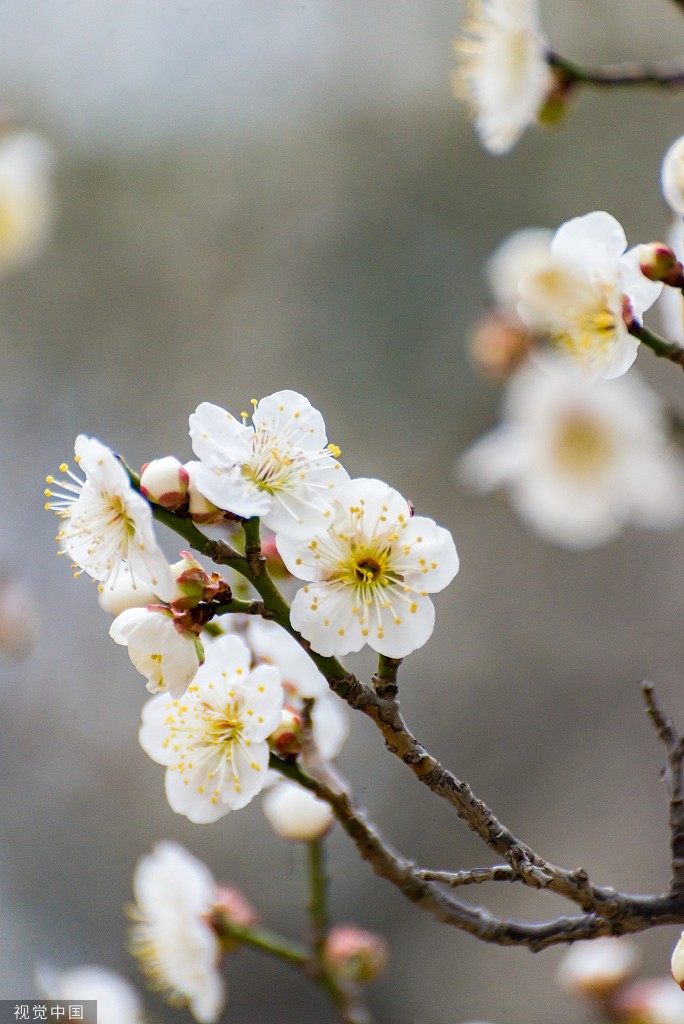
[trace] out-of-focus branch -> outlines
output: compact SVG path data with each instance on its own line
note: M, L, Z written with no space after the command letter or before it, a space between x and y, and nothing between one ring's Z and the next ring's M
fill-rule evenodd
M684 784L682 763L684 756L684 740L678 732L659 701L652 683L643 680L641 685L648 714L667 755L667 765L662 774L669 800L669 819L672 865L671 894L684 894Z
M258 566L226 545L210 541L193 525L189 532L185 520L168 512L158 516L154 506L155 516L175 530L177 518L183 529L178 531L191 545L220 564L230 565L242 574L258 592L264 604L264 615L278 623L305 648L336 694L373 721L381 733L388 749L408 766L421 783L453 806L459 816L508 867L517 880L530 887L547 889L580 906L583 915L532 924L498 919L485 911L459 902L438 882L421 876L413 864L386 844L355 802L346 784L325 765L317 763L311 777L297 778L297 766L284 766L280 768L328 802L347 833L353 838L362 857L371 863L376 873L394 883L408 898L438 918L489 942L507 945L522 945L536 951L552 944L603 935L638 931L660 924L684 923L684 894L678 889L664 896L635 896L592 884L585 869L567 870L545 861L499 821L487 805L474 794L469 785L440 764L414 736L403 719L397 695L396 677L400 661L381 657L373 688L358 679L334 658L318 655L290 624L289 607L265 567L262 556L258 556ZM257 531L246 528L246 537L258 537Z
M661 64L645 65L633 63L623 63L600 67L579 65L550 50L547 54L547 60L549 64L567 85L581 84L602 87L616 87L649 86L677 88L684 87L684 67L680 64ZM684 0L674 0L680 4L684 9Z
M671 342L645 327L638 320L632 320L628 327L629 332L643 344L650 348L657 357L666 359L684 368L684 348L677 343Z

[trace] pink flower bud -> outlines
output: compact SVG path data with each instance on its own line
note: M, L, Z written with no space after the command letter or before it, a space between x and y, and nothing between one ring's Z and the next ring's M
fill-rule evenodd
M170 567L175 583L175 591L170 603L176 610L188 610L196 607L200 602L211 601L220 593L228 589L228 584L216 573L208 573L193 557L189 552L183 550L181 560Z
M505 380L526 360L531 344L532 334L517 318L499 311L491 311L480 319L473 328L470 339L470 357L476 369L485 377L495 380Z
M640 963L638 948L628 940L610 937L603 937L591 941L575 943L560 962L557 973L558 983L565 991L573 995L580 995L604 1001L633 976Z
M297 755L301 752L301 730L302 722L301 715L290 706L284 705L282 709L282 715L280 724L268 738L269 744L276 754L282 757Z
M682 267L675 253L670 246L662 242L653 242L636 247L636 256L638 260L641 273L649 280L658 282L675 283L675 279L682 274Z
M341 925L332 929L326 938L323 951L323 955L326 966L331 973L345 980L360 983L368 983L377 979L387 964L388 958L388 946L384 939L379 935L365 931L354 925Z
M189 474L177 458L170 456L148 462L142 468L140 478L140 492L147 499L171 511L177 511L187 504L188 498Z

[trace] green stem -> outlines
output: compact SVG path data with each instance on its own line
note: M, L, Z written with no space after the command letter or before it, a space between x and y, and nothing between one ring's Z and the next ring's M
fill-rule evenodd
M629 332L643 344L650 348L657 357L666 359L684 368L684 348L678 344L669 341L646 328L636 320L633 320L628 328Z
M329 881L326 871L325 843L321 838L308 842L307 847L309 894L308 911L311 925L312 939L313 946L320 962L328 927L328 885Z
M577 64L550 50L547 54L547 61L550 67L556 70L569 86L575 83L603 87L647 86L684 87L684 69L681 65L659 64L648 66L630 63L611 65L604 67L589 67Z
M396 699L398 692L397 675L403 659L391 658L381 654L378 660L378 668L376 674L372 677L372 681L375 691L381 699L388 700L392 700Z
M297 967L308 970L310 963L310 956L309 951L304 945L285 938L267 929L245 927L228 921L223 918L215 922L220 938L226 941L227 949L233 948L234 942L252 947Z

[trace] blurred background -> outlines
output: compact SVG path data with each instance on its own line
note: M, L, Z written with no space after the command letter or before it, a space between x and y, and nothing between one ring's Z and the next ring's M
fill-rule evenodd
M684 129L684 94L644 92L580 93L560 129L530 131L506 159L487 156L450 92L451 46L463 11L456 0L24 0L0 5L0 104L16 123L43 132L57 150L58 221L50 244L34 263L0 280L0 463L3 475L0 568L31 589L38 640L28 657L0 662L0 998L33 996L33 964L105 963L144 987L125 948L125 915L135 860L161 838L176 838L261 908L265 922L294 935L303 924L304 851L274 837L257 804L207 827L192 825L165 804L162 768L148 761L136 740L145 683L107 635L110 619L96 606L96 589L55 557L55 519L42 511L44 476L71 457L76 433L96 435L136 465L166 453L191 458L186 417L205 399L239 412L249 400L285 387L300 390L320 409L349 473L384 478L454 533L463 566L453 585L438 598L434 641L409 659L401 672L402 706L418 737L474 788L508 826L550 859L629 891L660 891L668 880L666 809L659 773L662 755L643 714L637 681L652 678L674 717L684 726L684 532L629 531L600 550L578 555L552 548L517 521L504 499L472 497L454 482L453 459L495 420L501 390L477 378L467 361L467 329L487 302L481 262L507 232L531 224L549 227L598 207L619 217L631 242L663 236L669 219L657 185L661 154ZM391 941L391 968L369 996L379 1022L451 1024L478 1019L503 1024L578 1024L589 1015L554 986L558 949L538 955L485 946L426 917L370 872L341 833L330 840L335 916L384 933ZM455 869L492 862L446 805L426 794L359 716L339 762L388 839L427 867ZM684 18L674 4L547 0L541 5L543 25L556 50L579 61L676 58L684 49ZM332 1012L308 983L250 952L229 958L227 1022L324 1022ZM536 919L565 910L554 898L489 887L472 895L496 911ZM643 374L684 413L682 376L645 352L638 359ZM665 974L677 928L639 937L648 973ZM190 1021L190 1016L145 996L155 1021ZM160 537L172 561L178 554L172 537ZM371 661L359 656L349 663L367 673Z

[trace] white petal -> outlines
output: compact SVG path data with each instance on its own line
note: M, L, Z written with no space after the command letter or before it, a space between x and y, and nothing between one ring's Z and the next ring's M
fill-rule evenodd
M627 246L627 241L623 228L615 218L604 211L595 211L586 215L574 218L564 224L557 230L551 245L553 255L578 263L589 273L596 272L600 274L607 267L614 266L617 260L624 252Z
M267 429L277 434L286 433L290 440L306 451L317 451L325 447L327 439L324 421L320 412L313 407L307 398L292 390L283 390L260 399L252 417L252 421L256 429Z
M435 619L434 607L429 598L411 594L409 602L401 602L394 598L391 609L384 609L379 617L377 613L372 615L369 635L367 639L368 644L377 652L393 658L403 658L424 645L433 633Z
M399 562L406 566L405 581L420 590L432 593L441 592L453 579L459 570L459 559L453 539L449 531L425 517L417 516L411 519L403 532L398 547L411 546L410 554L404 558L398 553Z

